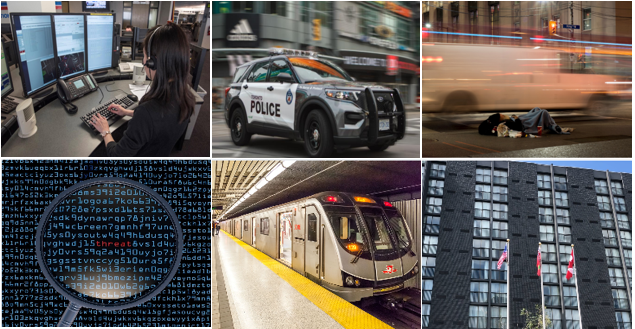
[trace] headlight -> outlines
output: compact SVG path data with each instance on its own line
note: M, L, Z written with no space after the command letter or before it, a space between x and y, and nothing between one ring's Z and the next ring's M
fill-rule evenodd
M345 280L347 285L350 286L352 286L354 283L354 281L353 277L349 276L345 278L347 279Z
M419 272L419 265L417 264L414 268L414 272L415 274Z
M355 279L355 286L359 287L360 285L360 280L359 279Z
M330 90L326 90L325 92L327 97L338 100L346 100L357 101L358 97L359 91L350 91Z

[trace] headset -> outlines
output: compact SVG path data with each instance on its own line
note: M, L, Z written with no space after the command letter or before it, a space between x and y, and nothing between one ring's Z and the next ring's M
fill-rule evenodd
M151 50L152 40L155 33L161 29L171 24L169 23L172 23L168 21L168 23L156 29L155 30L150 37L147 47L146 51L148 56L148 59L144 65L145 66L152 70L156 70L156 67L158 63L156 58L155 56L151 54Z

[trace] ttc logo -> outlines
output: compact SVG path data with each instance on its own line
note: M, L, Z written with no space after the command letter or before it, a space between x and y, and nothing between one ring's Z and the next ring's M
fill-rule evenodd
M289 89L287 93L286 94L286 102L289 106L290 105L293 99L293 95L290 89Z
M398 271L391 265L387 265L386 268L386 270L382 271L384 274L390 274Z

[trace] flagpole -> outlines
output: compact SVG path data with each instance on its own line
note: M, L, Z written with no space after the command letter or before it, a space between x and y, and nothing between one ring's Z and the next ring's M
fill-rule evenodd
M540 257L540 272L541 292L542 307L541 311L542 315L542 319L543 325L542 324L543 329L546 329L546 312L544 296L543 276L542 273L542 257ZM541 252L540 247L541 249L541 242L539 242L539 250L541 254Z
M582 319L580 305L579 291L578 289L577 274L576 263L575 259L574 244L571 244L573 256L573 265L575 280L576 294L578 311L580 328L584 328L582 326Z
M510 261L510 255L511 255L509 246L510 244L510 239L507 239L507 329L510 329L510 311L511 313L510 304L510 298L511 300L510 291L510 279L509 281L510 273L510 269L509 265Z

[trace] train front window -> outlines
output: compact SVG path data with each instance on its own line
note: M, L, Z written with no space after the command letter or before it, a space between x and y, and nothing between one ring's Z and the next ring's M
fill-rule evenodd
M402 216L395 210L384 210L388 218L388 223L396 235L396 240L399 244L399 247L403 249L408 250L410 246L410 237L408 231L407 231L405 222Z
M383 217L381 209L373 208L363 208L359 207L362 212L368 228L370 236L373 241L376 250L380 251L383 250L390 250L394 249L390 237L389 232L386 226L386 222Z
M353 213L330 213L328 217L332 225L335 234L346 249L351 253L356 254L364 250L368 250L367 246L365 246L363 237L359 227L360 226L357 220L357 216Z

